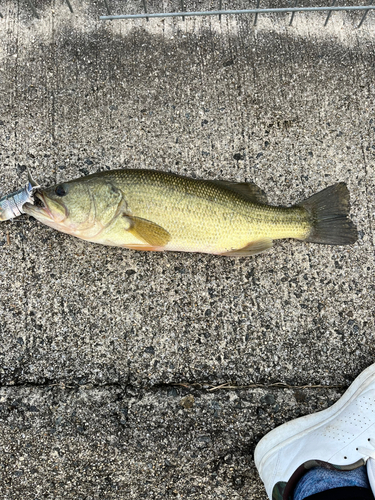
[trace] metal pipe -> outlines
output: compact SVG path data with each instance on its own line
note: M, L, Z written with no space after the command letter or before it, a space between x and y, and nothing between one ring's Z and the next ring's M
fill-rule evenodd
M358 26L359 29L362 25L369 11L370 10L366 10Z
M327 15L327 17L325 21L324 26L327 26L327 24L332 13L332 11L329 11ZM333 0L332 3L331 7L332 6L334 6L336 1L337 0Z
M184 13L185 9L184 4L184 0L181 0L181 9ZM185 21L185 16L182 16L182 20Z
M29 5L33 12L34 16L38 18L39 20L40 18L40 17L37 12L36 9L31 0L28 0Z
M147 14L147 7L146 0L141 0L143 1L143 5L145 13ZM149 21L149 17L147 15L146 18L147 22Z
M109 5L107 0L104 0L105 5L108 15L111 15L111 13Z
M254 17L254 27L257 23L258 17L258 13L256 13ZM257 0L256 8L257 10L259 9L260 1L261 0Z
M149 18L156 18L179 17L185 16L188 17L198 16L227 15L252 14L275 13L315 12L334 11L367 11L375 9L375 5L368 5L366 6L348 6L306 7L284 8L247 9L239 10L202 11L192 12L183 12L161 13L139 14L104 16L100 16L100 20L138 19Z
M295 14L295 12L292 12L292 13L289 25L291 26L293 22ZM297 6L297 1L299 0L295 0L294 7L295 9Z
M69 0L66 0L66 2L71 12L72 14L73 12L73 10Z

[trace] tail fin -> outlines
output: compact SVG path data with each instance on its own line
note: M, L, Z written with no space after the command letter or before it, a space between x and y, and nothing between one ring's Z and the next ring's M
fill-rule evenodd
M310 242L333 245L345 245L354 243L358 237L356 227L348 217L350 207L349 198L349 192L345 183L338 183L323 190L302 202L298 205L305 208L311 216L313 227L309 235L305 241Z

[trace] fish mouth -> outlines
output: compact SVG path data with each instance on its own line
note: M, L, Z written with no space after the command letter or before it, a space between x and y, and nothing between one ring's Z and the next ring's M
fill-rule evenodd
M34 204L26 203L23 207L24 211L28 214L35 217L41 216L52 221L55 220L50 209L42 192L35 192L34 195Z
M35 193L35 199L34 203L39 209L43 210L44 214L49 218L52 220L54 220L51 210L49 207L45 197L42 192L39 192Z

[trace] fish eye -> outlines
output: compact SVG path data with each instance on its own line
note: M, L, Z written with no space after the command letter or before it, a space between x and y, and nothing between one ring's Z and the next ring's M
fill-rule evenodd
M55 189L55 194L60 197L62 197L66 195L67 193L67 189L62 185L58 185Z

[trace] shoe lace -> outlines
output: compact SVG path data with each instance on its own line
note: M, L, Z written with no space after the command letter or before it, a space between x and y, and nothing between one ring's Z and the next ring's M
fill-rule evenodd
M375 440L368 439L368 443L369 445L372 449L363 446L359 446L357 450L357 451L363 455L367 458L371 458L375 460Z

